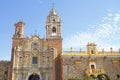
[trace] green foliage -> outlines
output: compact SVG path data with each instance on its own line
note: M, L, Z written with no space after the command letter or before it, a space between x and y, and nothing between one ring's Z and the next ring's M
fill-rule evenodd
M98 78L100 80L110 80L110 79L107 74L99 74L96 78L94 75L90 75L90 77L84 79L76 78L71 78L67 80L95 80L93 79ZM118 74L117 77L119 77Z
M69 79L67 80L82 80L84 79L76 78L71 78Z
M93 74L89 76L94 79L96 77L93 75Z
M71 78L67 80L95 80L91 77L83 79L77 78Z
M83 79L86 80L94 80L93 77L88 77L90 78Z
M110 79L107 74L100 74L97 76L99 80L103 80L103 78L106 80L110 80Z

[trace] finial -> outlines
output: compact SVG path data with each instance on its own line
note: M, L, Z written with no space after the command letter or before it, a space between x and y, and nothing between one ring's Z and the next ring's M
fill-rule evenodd
M113 48L111 46L110 50L112 54L113 52Z
M54 7L54 0L53 0L52 5L53 9Z
M80 47L80 53L82 53L82 49Z
M51 15L56 15L57 14L54 8L54 2L52 5L52 10L50 12Z
M112 51L113 50L111 46L110 50Z
M54 8L54 1L52 4L52 8Z
M70 51L73 51L73 48L71 46Z
M73 52L73 48L71 46L70 51L71 52Z
M73 54L73 48L71 46L70 50L70 54Z
M102 49L102 53L104 53L104 49Z

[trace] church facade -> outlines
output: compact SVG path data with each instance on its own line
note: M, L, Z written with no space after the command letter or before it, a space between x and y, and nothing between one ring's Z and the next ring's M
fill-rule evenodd
M19 22L15 24L15 33L13 37L12 49L12 70L13 68L12 75L12 80L47 80L55 80L57 78L61 79L60 75L58 75L63 73L61 73L56 72L61 68L60 65L56 65L56 63L59 63L59 55L61 55L62 51L62 45L61 28L61 21L59 17L55 11L53 7L52 9L47 17L46 26L46 38L42 38L39 36L35 34L30 37L24 37L24 27L25 23L23 22Z
M80 78L89 77L90 75L94 75L96 76L100 74L107 74L112 80L115 79L117 74L120 74L120 50L117 52L113 51L112 47L109 52L107 52L103 49L102 51L98 51L95 43L88 43L87 46L87 51L82 51L82 49L79 50L81 51L73 51L72 47L70 50L71 51L62 51L62 37L61 32L62 24L61 20L59 16L56 12L54 8L52 8L52 9L47 17L46 24L46 38L41 38L39 35L35 34L30 37L24 37L24 29L25 23L22 21L19 22L15 24L15 32L12 39L12 46L11 61L0 61L0 71L0 80L66 80L72 78Z

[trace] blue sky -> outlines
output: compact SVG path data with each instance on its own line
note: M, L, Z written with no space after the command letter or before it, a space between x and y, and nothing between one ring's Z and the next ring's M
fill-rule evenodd
M96 43L99 50L103 48L108 51L112 46L117 52L120 47L120 21L120 0L0 0L0 48L0 60L10 60L11 56L12 37L14 33L14 24L19 21L23 20L26 23L25 28L25 36L30 36L30 35L35 33L35 29L37 32L41 37L45 37L45 28L47 15L48 15L52 7L53 2L54 6L62 21L62 26L63 46L63 50L69 50L70 47L73 47L74 50L79 50L81 47L84 51L88 42L94 42Z

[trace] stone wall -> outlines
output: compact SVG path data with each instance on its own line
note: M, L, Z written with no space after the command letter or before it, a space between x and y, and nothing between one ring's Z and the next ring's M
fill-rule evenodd
M10 61L0 61L0 80L9 80L9 73Z
M95 64L95 67L94 68L100 71L100 70L104 70L103 72L108 75L111 79L111 80L116 79L116 75L119 74L120 74L120 68L119 70L120 62L120 57L118 56L62 56L63 58L63 74L64 80L66 80L68 78L82 78L86 77L86 70L90 70L91 64ZM92 74L91 72L90 74Z

